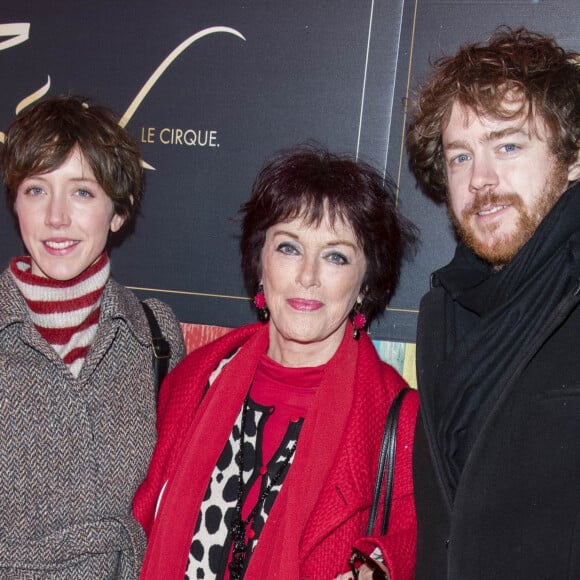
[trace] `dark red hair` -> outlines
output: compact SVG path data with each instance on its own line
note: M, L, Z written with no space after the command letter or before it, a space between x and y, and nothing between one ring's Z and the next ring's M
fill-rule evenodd
M298 147L277 153L261 170L254 183L250 199L240 208L243 218L241 244L242 269L247 289L251 296L256 292L261 276L261 252L265 242L266 232L273 225L300 217L310 224L319 225L327 213L331 224L338 220L350 225L366 257L367 269L362 288L365 294L363 310L369 321L385 309L399 280L401 261L405 250L414 244L416 237L414 226L399 214L395 205L393 184L369 165L347 156L336 155L318 147Z

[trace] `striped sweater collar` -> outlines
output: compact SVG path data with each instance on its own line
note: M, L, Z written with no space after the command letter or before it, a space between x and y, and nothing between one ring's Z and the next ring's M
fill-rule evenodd
M24 298L31 319L41 336L52 346L67 365L72 374L77 377L96 334L99 319L102 294L110 273L110 264L107 254L103 253L97 261L80 275L72 280L62 281L41 277L31 273L31 261L29 257L21 257L13 258L10 263L10 271L17 286Z

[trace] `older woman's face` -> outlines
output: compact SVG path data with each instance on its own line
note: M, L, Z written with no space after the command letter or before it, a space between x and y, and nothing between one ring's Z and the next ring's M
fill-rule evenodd
M18 187L15 208L23 241L31 257L32 263L31 270L33 274L62 281L73 279L83 272L97 260L105 248L109 231L118 231L125 219L114 213L112 201L96 180L90 166L79 149L74 149L69 157L58 168L46 173L27 177Z
M265 243L261 253L262 279L267 304L271 314L269 355L275 360L288 366L316 366L327 362L333 355L342 340L348 319L348 315L359 295L366 270L366 259L350 225L337 220L332 228L327 216L318 227L307 224L300 218L274 225L267 229Z

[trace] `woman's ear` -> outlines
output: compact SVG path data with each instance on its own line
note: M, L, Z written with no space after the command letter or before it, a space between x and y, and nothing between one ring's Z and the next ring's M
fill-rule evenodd
M357 298L357 303L361 305L368 291L368 286L366 285L364 285L361 289L359 294Z
M111 219L110 224L110 231L114 233L119 231L126 220L126 217L119 214L115 213Z
M110 226L110 231L114 233L119 231L127 219L128 215L122 215L115 213L111 219ZM134 203L134 195L129 195L130 204L133 205Z

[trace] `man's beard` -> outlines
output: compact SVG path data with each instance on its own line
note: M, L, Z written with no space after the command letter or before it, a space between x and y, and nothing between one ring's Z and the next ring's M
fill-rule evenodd
M516 193L499 194L494 191L488 191L481 194L476 194L472 203L462 211L461 218L457 218L448 204L448 213L460 239L480 257L495 266L502 266L510 262L533 235L541 222L550 211L561 196L566 187L568 173L567 166L561 163L556 163L547 179L542 192L531 206L526 206L521 196ZM494 232L501 227L501 219L491 224L485 228L486 241L481 239L470 224L470 218L483 209L491 205L509 205L518 212L518 218L513 232L494 236Z

